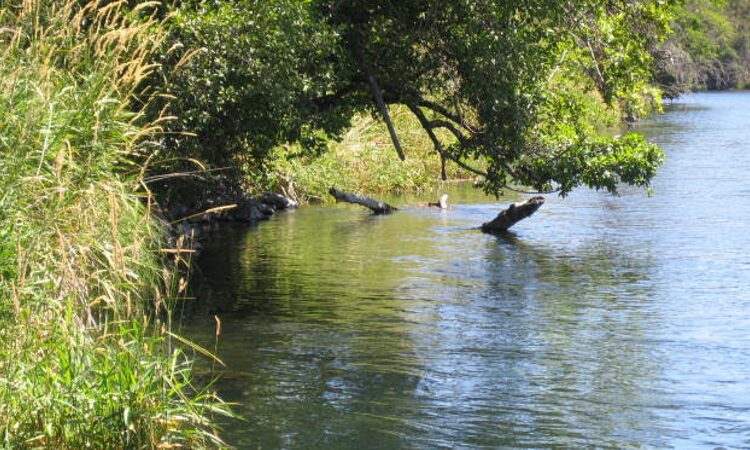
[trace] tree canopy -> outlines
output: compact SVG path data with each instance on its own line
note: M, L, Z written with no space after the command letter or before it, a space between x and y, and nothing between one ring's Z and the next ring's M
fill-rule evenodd
M674 97L693 89L721 89L744 88L750 86L750 3L745 0L687 0L677 8L672 26L673 30L667 41L657 47L657 80L668 96Z
M542 192L558 191L564 195L580 184L614 192L620 182L646 187L662 160L662 152L638 135L607 136L595 127L596 117L609 108L629 117L642 115L659 102L659 91L651 87L653 47L668 33L673 3L659 0L529 0L507 1L475 0L419 0L397 1L363 0L206 0L183 3L173 29L174 47L191 57L176 69L169 82L179 120L172 126L197 132L198 140L180 144L208 162L248 156L260 161L276 144L299 142L307 153L324 152L327 140L341 137L355 113L370 112L388 122L394 147L403 159L410 155L399 143L398 130L389 120L388 108L402 104L416 116L440 157L486 178L486 189L494 194L512 186L527 186Z

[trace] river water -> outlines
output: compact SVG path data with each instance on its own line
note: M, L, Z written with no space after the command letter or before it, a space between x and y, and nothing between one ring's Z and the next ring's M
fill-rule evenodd
M619 197L580 188L564 200L551 195L537 215L518 224L509 237L485 236L474 228L520 197L489 198L468 186L450 187L453 209L444 212L417 206L418 198L395 199L399 204L412 205L390 216L370 216L365 210L346 206L312 207L286 213L250 229L225 229L207 245L196 284L201 299L187 308L185 333L214 350L214 314L223 322L217 352L227 365L217 389L226 400L241 403L234 410L247 420L227 422L224 437L237 448L339 449L553 447L750 447L750 93L695 94L669 106L666 113L645 121L637 128L663 147L668 159L654 182L655 196L625 186Z

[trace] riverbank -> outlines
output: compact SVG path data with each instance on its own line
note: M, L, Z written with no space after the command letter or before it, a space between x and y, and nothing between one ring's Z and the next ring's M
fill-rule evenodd
M384 122L365 114L354 119L352 128L337 142L328 142L329 151L317 156L305 156L297 146L278 146L270 155L265 177L254 184L250 175L250 184L254 190L270 190L281 193L301 203L330 203L334 199L327 193L331 187L351 192L373 195L420 193L434 188L446 180L474 181L478 176L449 161L442 162L440 156L434 151L430 139L411 112L405 106L393 106L392 117L405 153L406 158L403 162L395 151ZM479 161L469 161L481 170L485 165Z
M155 70L148 58L161 47L164 33L155 16L138 16L114 3L103 9L95 3L33 1L0 10L0 173L0 356L0 448L105 448L208 447L222 445L213 424L215 415L228 412L212 391L196 389L191 383L192 347L173 332L171 310L184 296L184 281L181 277L182 258L171 264L164 255L180 255L184 248L164 246L165 223L150 211L151 198L138 161L151 152L159 121L146 121L133 102L147 102L153 93L141 90L141 82Z

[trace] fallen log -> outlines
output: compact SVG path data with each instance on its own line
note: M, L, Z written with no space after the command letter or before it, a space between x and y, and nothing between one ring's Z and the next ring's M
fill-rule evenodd
M342 202L356 204L369 208L374 214L387 214L397 210L398 209L386 203L375 200L366 196L354 194L338 190L332 187L329 192L336 200L338 202Z
M441 209L448 209L448 195L446 194L442 194L439 199L438 202L432 202L428 203L429 208L430 207L438 207Z
M489 222L484 223L481 227L481 231L489 233L503 233L507 232L509 228L518 222L534 214L544 203L544 198L539 195L521 203L513 203L506 209L500 212L496 218Z

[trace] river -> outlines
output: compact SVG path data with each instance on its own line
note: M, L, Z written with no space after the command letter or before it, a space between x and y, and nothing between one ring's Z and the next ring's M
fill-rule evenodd
M654 181L651 198L643 190L623 187L619 197L581 188L565 199L551 196L535 216L519 223L507 237L482 234L474 228L520 197L490 198L466 185L450 187L451 211L408 206L389 216L370 216L366 210L347 206L310 207L284 214L250 229L225 228L207 244L196 280L200 300L187 306L184 323L187 335L214 350L214 314L223 323L216 352L228 364L217 390L247 420L226 422L225 439L237 448L340 449L555 447L702 447L750 448L750 111L750 92L695 94L667 106L667 112L644 121L637 128L665 150L668 159ZM425 199L399 198L393 202L413 206Z

